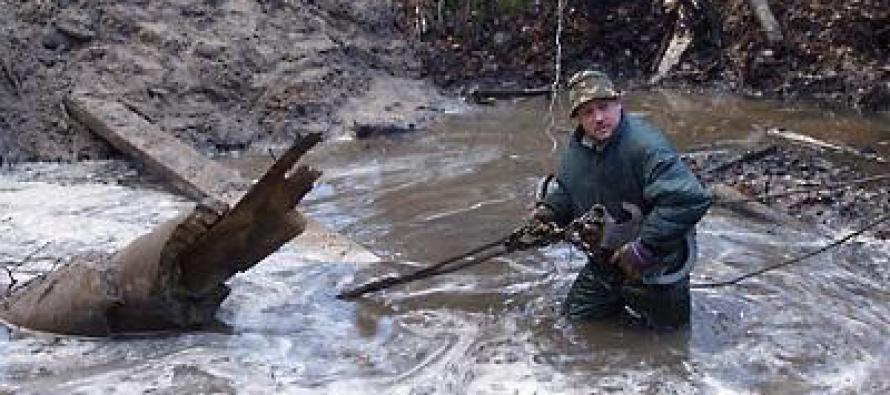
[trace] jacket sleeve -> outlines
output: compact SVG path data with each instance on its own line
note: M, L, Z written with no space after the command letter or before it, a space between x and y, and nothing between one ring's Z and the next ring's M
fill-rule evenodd
M574 205L571 197L564 183L559 176L551 177L549 183L541 189L544 191L544 197L537 203L545 205L551 209L555 215L555 222L561 226L566 226L574 217L573 209Z
M643 189L643 198L652 209L643 221L640 233L640 238L644 245L651 247L659 254L675 249L685 236L706 213L712 202L712 198L695 176L672 150L660 149L649 155L642 167L644 184Z

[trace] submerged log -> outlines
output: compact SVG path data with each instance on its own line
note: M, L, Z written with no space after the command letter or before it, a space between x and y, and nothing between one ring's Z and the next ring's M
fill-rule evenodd
M76 260L15 290L0 306L0 317L8 323L32 329L67 334L102 336L118 332L197 328L215 323L214 314L229 291L224 282L237 272L247 270L303 231L308 221L293 208L311 189L320 172L304 166L295 166L304 153L320 141L320 135L313 134L302 138L277 161L256 184L229 209L229 204L217 199L206 198L189 212L158 227L109 257Z
M774 154L778 151L778 147L773 144L744 152L724 162L715 165L704 170L703 174L708 175L718 173L737 165L762 159L767 156Z

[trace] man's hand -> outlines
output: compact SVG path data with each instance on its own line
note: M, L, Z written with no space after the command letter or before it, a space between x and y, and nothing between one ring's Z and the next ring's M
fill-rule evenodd
M631 203L623 202L622 205L623 210L630 214L630 218L623 222L617 222L609 213L607 209L605 213L602 241L600 247L609 250L616 250L625 244L637 238L643 218L641 209L637 206Z
M554 222L556 216L552 209L544 205L539 203L531 212L523 225L513 231L505 243L508 249L517 250L543 246L556 241L554 238L556 226Z
M532 211L529 219L527 222L531 229L536 229L548 226L556 221L556 213L551 208L543 204L536 204L535 208Z
M631 282L640 282L641 274L659 263L653 252L638 240L625 244L615 252L610 259L609 263L615 266L624 274L625 278Z

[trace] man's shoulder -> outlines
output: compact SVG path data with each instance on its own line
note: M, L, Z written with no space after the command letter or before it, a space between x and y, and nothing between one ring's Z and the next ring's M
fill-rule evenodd
M658 135L663 137L663 133L661 129L644 115L640 114L629 113L625 115L628 129L642 135L651 134Z
M626 114L626 135L622 138L627 138L629 147L646 151L658 150L659 151L665 150L674 151L673 146L659 127L647 119L643 116L635 114Z

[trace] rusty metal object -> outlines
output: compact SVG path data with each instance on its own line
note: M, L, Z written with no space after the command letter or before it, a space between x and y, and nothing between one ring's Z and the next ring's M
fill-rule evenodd
M562 241L570 243L589 255L596 254L599 249L604 231L606 208L600 205L595 205L583 215L575 219L564 228L554 223L543 223L533 222L516 229L509 234L497 240L481 245L466 252L404 275L390 275L341 292L337 297L341 299L352 299L398 285L434 276L461 270L516 251L542 247Z

